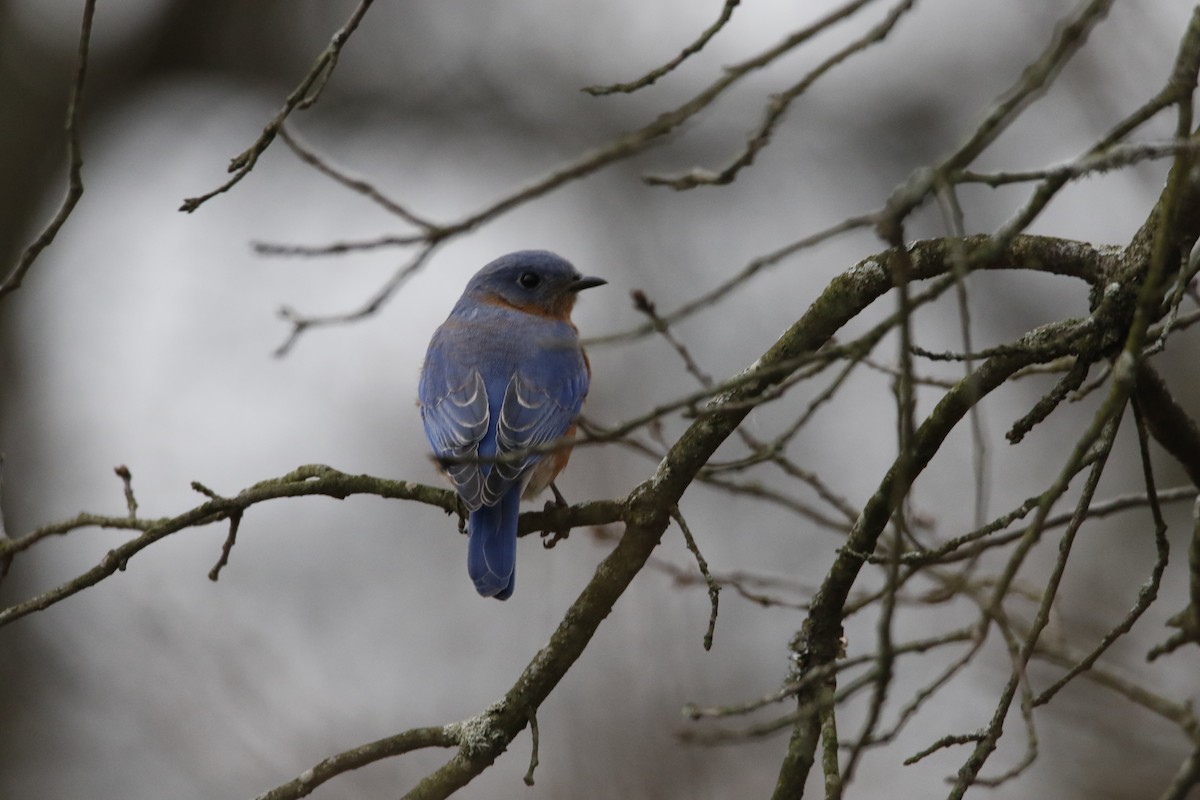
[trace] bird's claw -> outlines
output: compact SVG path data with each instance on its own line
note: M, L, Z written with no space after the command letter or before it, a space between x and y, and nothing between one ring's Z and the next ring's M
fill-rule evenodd
M447 514L457 514L458 520L458 532L461 534L467 534L467 529L468 513L462 502L461 498L456 493L455 498L455 507L452 511L448 509Z
M544 548L550 549L556 546L558 542L569 537L570 527L564 527L559 530L543 530L540 534ZM549 486L554 495L554 500L547 500L544 507L544 512L548 514L560 508L568 508L569 504L552 481Z

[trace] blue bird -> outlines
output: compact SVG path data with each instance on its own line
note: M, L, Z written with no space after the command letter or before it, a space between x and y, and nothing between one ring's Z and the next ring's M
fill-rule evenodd
M589 388L590 366L570 317L578 291L607 283L604 279L582 276L568 261L546 250L512 252L491 262L474 275L445 322L437 329L429 345L419 383L419 401L424 428L435 455L469 514L468 572L480 595L506 600L514 590L519 501L544 491L569 461L570 446L545 454L528 454L512 460L491 460L574 435L576 421Z

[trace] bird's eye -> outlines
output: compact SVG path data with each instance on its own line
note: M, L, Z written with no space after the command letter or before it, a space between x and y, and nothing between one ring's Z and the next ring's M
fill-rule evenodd
M524 289L534 289L540 285L541 281L541 277L537 274L533 272L525 272L520 275L518 282Z

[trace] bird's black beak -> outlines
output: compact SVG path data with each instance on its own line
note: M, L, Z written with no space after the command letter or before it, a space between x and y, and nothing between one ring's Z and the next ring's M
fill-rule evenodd
M607 284L607 280L597 277L577 277L568 286L569 291L574 292Z

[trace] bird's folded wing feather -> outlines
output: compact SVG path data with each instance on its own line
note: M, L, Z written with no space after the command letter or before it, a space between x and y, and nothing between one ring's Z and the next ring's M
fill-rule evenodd
M443 460L443 468L468 510L475 511L483 503L484 478L480 463L455 462L459 459L475 459L489 426L489 405L484 379L478 370L446 368L431 370L427 368L420 385L421 412L426 433L438 458Z
M587 375L579 369L566 380L559 380L548 386L517 371L508 383L500 409L496 428L497 454L501 456L524 452L553 441L564 435L579 414L587 388ZM512 461L498 460L483 482L483 503L491 505L513 485L520 482L524 473L545 454L529 453Z

